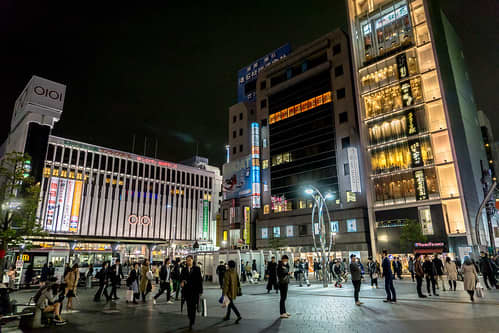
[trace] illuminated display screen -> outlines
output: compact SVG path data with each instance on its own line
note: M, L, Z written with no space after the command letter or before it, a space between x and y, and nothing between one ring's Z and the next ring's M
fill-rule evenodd
M273 124L277 122L294 116L299 114L313 109L317 107L331 102L331 92L327 92L325 93L309 99L305 101L284 109L280 111L269 116L269 123Z
M46 214L46 222L45 229L54 232L78 232L79 228L79 217L83 182L55 177L50 178L50 188L48 196L48 202Z

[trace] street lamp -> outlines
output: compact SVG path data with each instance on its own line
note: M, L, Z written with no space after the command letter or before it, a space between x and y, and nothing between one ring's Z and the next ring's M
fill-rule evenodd
M317 247L315 235L315 222L318 226L318 231L321 251L316 252L322 257L322 268L323 288L328 286L326 270L326 246L328 249L327 254L327 258L329 258L333 241L333 233L329 233L329 247L327 244L327 240L326 227L324 221L324 215L327 215L327 221L331 221L329 214L326 199L330 199L334 198L334 194L328 192L325 197L317 188L309 184L305 189L305 193L314 197L314 204L312 210L312 233L315 251L317 251ZM317 223L316 220L316 211L317 213Z

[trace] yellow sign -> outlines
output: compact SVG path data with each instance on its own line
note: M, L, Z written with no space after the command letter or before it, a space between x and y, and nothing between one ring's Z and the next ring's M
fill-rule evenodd
M227 241L228 235L228 231L223 231L223 240L226 241Z
M27 254L23 254L22 257L22 261L27 262L31 261L30 260L30 256ZM19 254L17 257L17 260L21 260L19 258Z
M269 123L272 124L277 122L307 111L315 108L321 105L331 102L331 92L327 92L315 97L314 97L290 107L284 109L280 111L269 116Z

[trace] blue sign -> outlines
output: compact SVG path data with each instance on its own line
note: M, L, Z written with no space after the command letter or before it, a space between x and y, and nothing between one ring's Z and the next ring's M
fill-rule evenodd
M243 68L238 71L238 103L250 101L254 101L256 97L256 80L260 72L266 67L275 62L276 62L285 57L291 52L291 48L289 42L274 51L257 60L253 63Z
M223 165L223 177L224 181L223 186L223 191L224 199L232 199L250 196L252 193L252 164L251 155L247 156Z

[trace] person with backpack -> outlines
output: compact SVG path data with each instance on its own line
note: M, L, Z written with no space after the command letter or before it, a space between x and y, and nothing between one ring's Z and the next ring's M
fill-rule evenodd
M223 280L224 281L223 290L223 295L229 298L229 302L227 306L227 311L226 315L223 320L225 321L230 320L231 309L237 317L235 324L238 324L242 318L238 310L234 304L234 301L238 295L240 287L240 283L236 269L236 265L235 261L231 260L228 263L229 269L225 273Z
M153 304L156 304L156 301L164 292L166 289L167 304L174 304L171 300L171 285L170 287L171 274L170 259L166 258L159 272L160 288L160 289L153 299Z
M106 301L110 301L111 298L107 291L109 279L108 265L108 261L104 262L103 266L97 274L96 277L99 281L99 288L96 293L94 297L94 301L99 303L101 295L103 295L106 297Z

